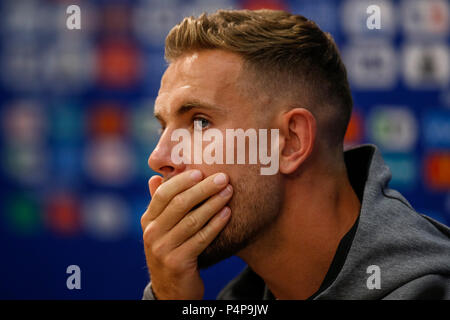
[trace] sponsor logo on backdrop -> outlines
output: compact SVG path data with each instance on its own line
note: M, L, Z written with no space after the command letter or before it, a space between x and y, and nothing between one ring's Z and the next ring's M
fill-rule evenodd
M450 6L448 0L403 0L400 7L402 20L403 20L403 29L409 37L447 36L450 29Z
M344 143L346 147L354 145L361 143L364 135L364 129L363 118L359 111L358 111L354 109L351 116L344 139Z
M1 60L1 68L2 72L0 74L4 87L17 92L18 93L35 93L42 89L43 85L41 78L41 66L43 56L38 45L35 41L19 41L19 39L13 38L3 42Z
M372 108L368 121L368 134L372 141L385 151L402 152L412 152L416 144L418 132L417 123L416 119L412 112L406 107L388 106L380 106Z
M92 138L115 137L124 136L128 130L128 111L125 107L115 102L101 102L93 105L88 114L88 122L90 137Z
M56 26L51 19L54 19L54 15L50 15L47 13L55 7L47 5L41 1L26 1L4 0L2 2L2 10L7 13L2 16L2 31L8 36L14 35L17 38L24 40L30 40L32 38L56 29ZM60 16L65 19L64 15Z
M154 100L152 99L142 101L136 105L131 115L131 128L133 136L134 141L138 142L140 146L148 148L148 152L156 147L159 139L159 131L161 126L154 116L153 112Z
M42 78L37 81L43 81L46 89L56 93L64 94L65 93L75 93L80 92L93 84L95 75L95 55L93 46L88 42L84 36L78 33L72 33L60 38L49 46L45 51L41 60L42 68L41 70ZM112 70L117 66L111 66Z
M134 42L126 40L110 40L99 45L98 54L97 60L98 66L98 79L99 85L109 88L124 89L129 88L137 83L141 75L140 74L141 66L140 53Z
M449 84L450 76L450 54L446 45L442 43L436 43L432 44L407 44L403 49L403 56L402 60L403 64L403 72L406 85L414 89L427 89L442 88Z
M123 239L128 233L130 225L130 220L131 216L126 202L119 195L105 194L95 194L87 197L83 203L82 214L82 220L83 230L90 236L101 241L118 241Z
M424 169L425 181L430 189L437 191L450 191L450 152L445 150L442 151L437 151L431 152L425 157L424 162Z
M31 144L33 145L41 143L45 140L48 123L44 113L45 109L39 102L30 100L16 100L8 103L3 106L2 115L2 131L7 144L13 145L22 144Z
M49 109L49 124L50 128L49 135L51 142L57 142L63 144L67 143L68 144L80 142L82 138L82 132L84 131L86 123L85 119L83 118L82 103L77 103L67 100L53 103Z
M47 180L49 171L49 153L47 147L40 146L33 144L34 145L14 144L16 145L5 146L3 152L3 169L7 177L26 186L35 186L41 184Z
M383 156L386 163L391 170L392 176L390 183L389 182L390 187L410 191L416 187L418 167L418 165L415 159L414 154L384 154Z
M81 231L80 206L79 200L73 193L67 192L56 192L48 195L45 207L45 222L47 227L54 233L60 236L68 237L76 235Z
M6 220L1 224L8 228L8 231L16 235L23 236L30 236L35 235L40 231L42 226L41 213L38 200L32 194L20 193L9 194L9 195L1 205L4 212L1 216L1 218Z
M90 178L95 182L99 184L114 186L123 186L129 183L133 178L135 171L134 151L126 140L119 138L103 138L94 140L87 146L85 154L85 168Z
M381 89L391 89L396 85L398 70L396 53L392 45L388 41L375 40L371 41L358 41L343 48L343 58L348 71L349 80L354 88L370 90Z
M282 0L242 0L241 3L242 8L252 10L264 9L283 10L289 10L286 1Z

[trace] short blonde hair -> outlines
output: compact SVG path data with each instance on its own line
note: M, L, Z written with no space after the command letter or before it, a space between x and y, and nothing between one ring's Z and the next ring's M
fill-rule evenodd
M266 90L272 86L279 95L281 86L301 97L303 101L307 101L312 112L324 114L326 130L333 145L342 143L351 113L353 104L345 67L341 59L336 45L331 36L323 31L312 21L300 15L295 15L283 11L267 10L221 10L209 15L203 14L197 18L186 17L168 33L165 45L165 58L170 63L190 51L210 49L220 49L239 54L243 59L246 67L255 72L260 83L264 85Z

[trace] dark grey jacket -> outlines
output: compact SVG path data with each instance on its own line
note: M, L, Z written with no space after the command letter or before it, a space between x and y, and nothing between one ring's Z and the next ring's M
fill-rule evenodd
M312 299L450 299L450 229L430 218L416 212L400 193L387 187L391 177L390 170L385 164L378 149L372 145L365 145L346 151L345 158L350 180L354 189L362 200L360 215L347 251L345 258L332 282L315 295ZM273 297L262 279L248 267L220 292L218 299L272 299ZM154 299L149 283L144 292L144 299Z

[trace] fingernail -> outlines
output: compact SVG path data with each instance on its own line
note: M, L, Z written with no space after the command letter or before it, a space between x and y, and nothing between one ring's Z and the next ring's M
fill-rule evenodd
M220 212L219 214L220 218L223 218L221 219L228 217L231 211L232 210L228 207L224 207Z
M225 174L221 173L217 175L214 179L215 180L213 180L216 185L224 185L226 182L226 178Z
M219 193L220 196L224 197L228 197L232 192L232 186L229 184L226 188Z
M202 179L202 175L201 171L197 170L194 170L190 175L191 179L195 181L200 181Z

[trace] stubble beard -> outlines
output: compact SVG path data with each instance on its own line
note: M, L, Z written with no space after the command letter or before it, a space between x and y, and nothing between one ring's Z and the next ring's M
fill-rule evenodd
M231 209L231 216L229 221L225 227L211 243L198 257L198 268L204 269L232 256L245 248L268 230L275 220L281 207L281 191L278 175L268 176L261 176L259 172L259 166L252 166L251 170L246 170L246 174L241 176L237 181L232 181L233 189L233 196L228 205Z

